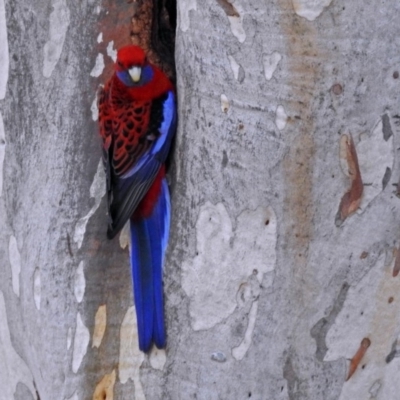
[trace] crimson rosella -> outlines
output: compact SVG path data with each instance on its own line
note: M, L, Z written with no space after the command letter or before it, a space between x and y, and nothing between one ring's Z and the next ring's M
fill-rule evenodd
M114 74L101 91L99 102L99 122L102 141L107 181L108 203L110 220L107 235L112 240L129 219L130 223L131 253L130 254L140 349L145 352L149 351L153 342L159 348L165 347L166 341L163 308L162 267L168 240L170 220L170 202L169 191L165 176L165 163L176 128L176 104L174 87L166 75L158 68L147 61L144 51L139 47L131 45L122 48L118 51Z

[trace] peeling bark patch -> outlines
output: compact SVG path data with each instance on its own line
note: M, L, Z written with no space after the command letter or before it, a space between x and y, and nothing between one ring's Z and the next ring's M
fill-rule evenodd
M360 346L361 338L368 338L372 344L363 355L362 360L351 378L343 387L340 400L353 399L369 399L368 391L372 383L379 379L382 383L380 393L381 399L389 399L394 398L392 394L400 392L400 383L398 379L398 362L387 363L386 358L393 347L393 343L398 337L398 328L400 324L400 316L398 312L400 305L400 299L398 295L400 291L400 280L392 278L392 269L396 260L392 259L390 265L385 265L385 254L381 253L376 263L356 285L349 288L344 304L335 321L329 330L326 340L328 350L323 361L332 361L344 358L353 358L357 349L361 351ZM388 303L388 297L393 297L392 303Z
M330 311L326 317L322 318L312 327L311 332L311 336L315 339L317 348L316 351L316 357L318 361L322 362L325 356L328 349L326 343L326 336L330 328L333 324L337 316L341 310L345 301L349 287L349 286L346 282L342 287L338 296Z
M104 376L101 380L97 385L94 392L92 399L95 400L113 400L114 398L114 387L116 379L116 373L113 369L112 373L104 375Z
M358 208L361 202L361 199L364 189L359 166L357 154L352 136L342 135L340 142L340 158L346 160L347 166L347 171L346 175L351 178L351 185L349 190L344 195L341 200L335 222L338 227L345 221L347 217L354 213Z
M234 6L227 0L216 0L218 4L219 4L226 14L227 16L234 17L240 17L239 13L238 12Z
M264 75L267 81L271 80L272 77L278 65L282 58L281 54L275 51L275 52L263 56Z
M124 226L122 230L121 231L119 238L119 243L121 248L124 249L130 244L130 229L129 220Z
M15 350L11 341L11 336L9 328L3 292L0 291L0 347L1 361L0 376L1 398L4 399L13 399L16 388L18 383L21 382L28 387L34 399L36 398L33 383L33 377L28 367L23 359L18 354Z
M277 222L275 214L271 207L260 207L253 211L245 211L238 216L235 224L236 228L234 232L232 223L227 211L222 203L215 205L208 202L201 207L196 226L196 236L197 240L196 253L193 259L185 260L182 266L182 282L183 288L190 299L189 311L193 329L198 330L209 329L233 313L237 305L236 297L239 289L252 275L255 269L258 286L262 282L264 274L275 269L276 251ZM270 221L268 225L264 225L267 219ZM199 281L207 284L198 285Z
M11 236L9 242L9 259L11 267L12 279L12 285L14 293L19 297L20 293L20 285L19 281L21 269L21 258L16 239L14 236Z
M357 151L360 170L364 185L364 190L363 197L360 204L360 213L362 213L366 208L384 189L383 184L388 177L387 170L392 171L394 166L394 152L393 135L390 135L385 139L384 125L383 118L379 118L376 124L370 133L361 135L360 140L357 146Z
M313 60L319 58L319 51L315 38L317 34L312 26L302 19L295 16L287 8L288 2L281 0L280 4L282 9L281 25L286 39L287 53L285 57L288 68L288 75L285 84L291 88L290 114L301 116L301 119L295 119L295 123L288 126L288 150L283 163L285 195L284 201L285 217L285 231L286 245L290 252L287 257L291 259L287 261L293 266L293 288L300 303L306 302L308 295L313 291L308 289L307 285L313 285L312 281L305 282L304 274L307 268L308 252L313 233L313 171L315 151L314 134L314 117L311 112L316 96L316 85L318 81L319 67Z
M385 141L388 141L389 138L393 136L393 133L390 122L390 118L389 118L388 114L383 114L381 118L382 118L382 122L383 126L382 128L383 136Z
M95 202L88 214L84 217L80 219L77 223L75 227L74 237L74 241L78 244L78 248L81 248L85 233L86 229L87 222L96 211L100 204L102 197L106 194L105 181L106 181L105 176L102 160L100 160L98 166L93 182L90 188L90 197L95 199Z
M185 32L189 29L190 25L190 11L196 11L197 9L197 1L195 0L187 0L182 2L178 2L178 5L180 13L180 29L184 32Z
M396 277L399 274L400 270L400 250L397 250L396 253L395 261L394 266L392 272L392 277Z
M104 304L99 307L97 311L95 316L94 329L92 341L92 348L95 347L99 348L103 339L106 328L107 320L106 305Z
M391 178L392 172L390 168L388 167L386 167L386 170L384 175L382 179L382 192L385 189Z
M73 328L69 327L67 333L67 349L69 350L71 346L72 342L72 329Z
M285 363L283 371L283 375L284 379L286 379L288 386L288 391L289 399L291 400L298 399L297 392L299 390L301 382L299 378L294 369L291 357L289 355Z
M229 16L228 19L229 20L232 33L237 39L240 43L244 43L246 39L246 33L243 27L243 25L242 16L239 17L235 16Z
M279 105L276 110L275 125L276 123L277 128L281 131L285 128L287 123L288 117L283 106L281 105Z
M400 356L400 344L399 337L397 337L394 341L390 352L385 359L386 363L390 363L395 358Z
M236 80L238 80L239 76L240 65L237 63L233 56L229 55L228 57L232 71Z
M99 77L102 73L105 67L104 58L103 54L99 53L96 58L94 67L90 73L90 76L95 77Z
M5 133L3 120L1 112L0 113L0 197L2 197L3 183L3 174L5 154L6 143L5 138Z
M117 56L117 51L114 47L114 41L110 41L107 46L107 55L114 61L112 62L116 62Z
M121 326L120 335L119 367L119 379L122 384L125 384L130 378L134 383L135 391L134 398L139 399L144 399L145 397L140 379L140 367L144 360L144 354L140 351L138 346L137 325L135 311L135 307L131 306L127 311L125 315Z
M84 272L84 262L80 261L79 265L75 273L74 291L75 297L78 303L82 302L84 295L85 291L86 283Z
M5 98L7 84L8 80L9 70L9 52L7 31L6 18L5 5L4 0L0 0L0 100ZM1 189L0 194L1 196Z
M361 361L370 345L371 345L371 342L369 338L364 338L361 342L359 348L356 353L351 360L350 363L348 374L346 380L348 380L352 377Z
M90 334L88 328L84 324L81 317L80 313L78 312L76 320L76 328L75 332L73 353L72 368L73 373L77 373L85 355L86 355L87 350L90 339Z
M153 369L159 370L163 370L164 367L167 359L165 350L161 349L156 348L158 347L153 346L153 347L150 354L149 360L151 365Z
M228 111L230 106L229 101L226 95L222 94L221 97L221 110L225 113L229 112Z
M92 118L93 121L97 121L98 119L99 114L98 105L98 100L97 93L93 101L91 106Z
M41 299L41 282L40 269L36 268L34 272L33 279L33 294L35 305L38 311L39 309L40 311Z
M242 360L250 347L252 342L252 337L255 325L257 315L258 305L258 299L252 303L248 318L249 319L248 324L245 335L243 340L238 347L232 348L232 353L233 357L237 360Z
M53 0L52 4L53 10L50 15L49 39L44 46L44 52L43 75L47 78L51 76L56 65L60 58L62 52L66 34L70 21L70 13L65 0Z
M323 9L329 6L332 0L292 0L293 7L297 15L298 15L310 21L314 21L323 11Z

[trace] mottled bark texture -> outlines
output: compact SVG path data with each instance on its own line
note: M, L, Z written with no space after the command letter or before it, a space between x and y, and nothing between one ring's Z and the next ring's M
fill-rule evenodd
M399 275L400 217L398 148L400 131L399 92L400 5L398 1L292 0L178 0L175 56L179 102L179 127L170 176L173 200L173 218L170 245L164 274L168 348L145 356L138 351L126 236L106 241L106 199L97 130L95 94L99 84L108 78L115 49L131 41L133 9L140 2L42 0L35 2L0 0L0 252L0 399L82 400L91 399L265 399L312 400L397 399L399 391L400 279ZM341 201L348 192L352 200L346 208ZM357 191L353 189L357 169Z

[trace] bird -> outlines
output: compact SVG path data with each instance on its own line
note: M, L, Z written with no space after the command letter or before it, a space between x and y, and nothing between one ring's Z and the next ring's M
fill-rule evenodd
M118 49L113 75L100 91L98 104L99 112L99 131L102 142L103 160L106 176L109 221L108 224L107 237L112 240L129 220L130 227L130 258L138 331L139 350L149 352L153 344L160 349L166 347L166 333L164 316L162 272L169 235L171 208L169 188L166 178L166 162L177 127L176 94L173 83L163 71L149 61L143 49L133 44Z

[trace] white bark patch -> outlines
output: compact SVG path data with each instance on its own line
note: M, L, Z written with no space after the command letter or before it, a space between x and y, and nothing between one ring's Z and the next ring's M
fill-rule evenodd
M35 391L33 385L33 378L28 367L24 361L15 350L11 341L11 337L8 322L3 292L0 291L0 366L0 382L1 392L0 399L14 399L14 393L16 389L18 382L21 382L29 388L34 398L36 398Z
M140 367L144 360L144 354L139 350L138 343L137 325L135 311L135 307L131 306L127 311L125 315L121 326L120 335L119 371L119 379L122 384L125 384L130 378L134 383L135 390L134 397L137 400L145 399L145 397L140 379Z
M59 60L61 55L66 34L70 21L70 13L65 0L53 0L52 4L53 6L53 10L50 15L50 24L49 33L50 37L44 47L44 52L43 75L47 78L51 76L56 65Z
M283 106L282 105L278 105L276 112L275 123L278 129L281 131L285 128L287 123L288 117Z
M35 305L38 311L39 309L40 311L41 299L41 280L40 269L36 268L34 272L33 279L33 293Z
M91 107L92 117L93 121L97 121L99 116L98 104L98 100L97 93L92 103Z
M264 72L266 80L269 81L272 77L278 65L282 58L281 54L275 51L271 54L264 55L263 60Z
M124 226L122 230L121 231L119 238L119 243L121 248L124 249L130 244L130 227L129 220Z
M81 260L75 273L74 291L75 297L78 303L82 302L84 295L85 291L86 283L84 272L84 262L82 261Z
M229 55L228 57L232 71L236 80L238 80L239 74L240 65L237 63L233 56Z
M195 12L197 9L197 4L196 0L187 0L185 1L177 3L179 4L180 25L180 29L184 32L185 32L189 29L190 25L190 11L194 10Z
M67 333L67 349L69 350L71 346L72 342L72 329L73 328L69 327Z
M107 54L115 63L117 59L117 51L114 47L114 41L112 41L108 43L107 48Z
M238 40L241 44L242 43L246 40L246 33L243 27L242 21L242 17L232 16L228 16L232 33Z
M221 98L221 110L225 113L227 113L229 109L230 106L229 101L226 95L224 94L222 94L220 100Z
M322 13L324 8L329 6L332 0L292 0L293 6L296 14L310 21L314 20Z
M209 329L214 326L233 313L237 305L236 295L243 282L247 282L249 276L256 274L258 280L261 284L264 274L271 271L275 268L276 254L276 231L277 223L274 211L269 207L260 207L253 211L245 211L237 218L235 232L230 218L223 204L214 205L208 202L201 207L196 226L197 247L196 255L193 259L184 261L182 268L182 281L183 287L190 299L190 313L193 330Z
M163 370L164 367L166 362L166 354L165 350L156 348L154 345L153 347L149 357L150 363L153 369L162 370Z
M5 138L5 133L3 120L1 112L0 113L0 197L2 196L3 180L3 173L5 154L5 149L6 145Z
M104 58L103 54L99 53L96 58L95 64L91 72L90 71L90 76L95 77L99 77L102 73L105 67Z
M92 341L92 348L95 347L99 348L103 339L106 327L107 322L107 318L106 305L104 304L99 307L96 313L95 318L94 329Z
M252 340L252 336L254 329L257 315L258 305L258 300L253 302L248 318L249 320L244 339L239 346L232 349L232 353L233 357L237 360L242 360L245 355L250 347Z
M11 236L9 242L9 259L11 267L12 279L12 284L14 293L19 297L20 293L20 285L19 281L21 269L21 258L16 239L14 236Z
M97 38L97 42L99 43L103 42L103 34L104 33L100 32Z
M372 130L371 134L364 134L360 136L360 141L356 147L361 175L364 186L364 191L360 206L360 212L363 212L370 202L374 200L383 190L383 181L387 168L393 171L394 158L393 139L393 135L384 141L383 124L380 118Z
M76 328L75 332L73 354L72 366L72 370L75 374L78 371L83 359L86 354L88 346L90 340L90 336L88 328L84 324L81 317L80 313L78 311L76 322Z
M100 160L98 166L93 182L90 188L90 197L95 199L95 202L89 213L78 221L75 227L74 237L74 241L78 244L78 248L81 248L84 236L86 230L86 226L88 221L98 208L100 204L102 197L106 194L105 179L105 174L103 166L102 160Z
M389 362L385 361L387 357L393 350L393 345L397 343L400 326L400 315L398 311L400 307L400 279L392 276L395 259L393 259L391 264L385 266L385 255L381 254L376 264L363 278L359 283L349 289L343 307L329 331L326 338L328 350L324 360L330 361L342 358L351 359L358 349L363 338L369 338L371 343L354 374L344 385L339 400L370 399L369 392L379 390L379 399L396 399L400 390L400 383L398 376L400 369L399 359L395 358ZM378 380L381 384L378 389L375 384ZM397 350L394 357L398 357Z
M111 374L106 374L97 385L94 392L92 399L95 400L113 400L114 398L114 387L116 379L116 372L114 369Z
M6 21L5 5L4 0L0 0L0 100L5 98L7 84L8 80L9 70L9 52ZM1 196L1 189L0 194Z

